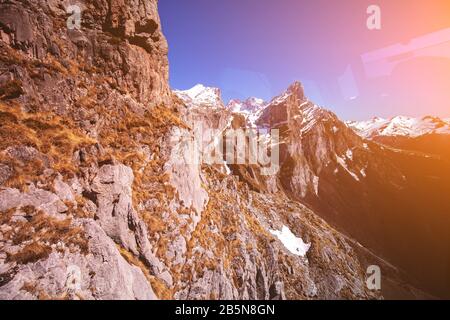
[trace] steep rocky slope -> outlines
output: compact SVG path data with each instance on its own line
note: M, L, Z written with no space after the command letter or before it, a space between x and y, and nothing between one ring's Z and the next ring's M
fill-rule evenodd
M256 174L251 166L230 166L234 173L256 190L282 192L290 198L304 203L327 221L377 254L405 271L409 280L425 290L442 297L448 297L449 287L450 264L448 231L450 227L448 198L450 181L450 163L443 157L425 153L396 149L362 138L332 113L316 105L307 99L300 83L294 83L290 88L249 116L239 110L237 118L241 118L240 125L250 127L254 125L263 130L279 129L280 133L280 170L276 178L267 179Z
M279 192L263 192L236 176L227 174L226 165L187 164L178 160L187 152L183 139L193 134L190 124L193 118L203 123L204 127L225 128L229 123L229 111L219 108L216 112L204 106L190 105L171 93L168 84L167 44L161 32L156 0L111 1L79 1L83 6L81 29L69 30L66 26L68 1L46 0L10 1L0 0L0 298L5 299L298 299L356 299L379 298L379 293L369 291L365 284L366 266L361 263L351 241L333 229L309 209ZM288 228L296 240L309 245L305 255L292 253L275 234Z
M395 158L396 153L358 136L332 113L315 105L306 98L300 83L295 83L283 93L268 103L260 104L250 112L245 108L234 108L239 102L233 101L224 109L217 108L217 104L206 105L200 101L196 104L182 92L176 93L190 105L190 113L203 114L202 120L218 130L218 136L223 131L256 128L262 132L278 129L280 133L280 169L275 175L265 176L260 173L261 166L250 164L247 152L246 164L226 163L226 167L253 191L302 202L348 235L364 244L365 248L355 241L346 239L357 253L358 258L365 266L375 264L383 267L384 280L383 295L392 298L429 298L430 296L406 284L405 280L420 285L429 291L431 282L429 275L416 282L416 274L411 269L422 264L416 260L416 256L426 256L435 264L429 268L441 268L446 263L432 254L445 252L446 220L439 212L445 212L445 205L442 201L447 177L445 172L438 174L443 192L436 192L428 206L433 215L424 216L419 214L420 208L410 211L409 194L415 187L431 188L423 183L423 170L413 174L412 170L423 169L417 161L428 159L423 157L415 158L406 152L401 160ZM208 92L215 92L214 102L220 100L220 90L202 87ZM438 243L442 251L423 251L431 242L435 248ZM420 204L424 208L424 195L419 195L413 205ZM440 271L433 280L445 279L445 271ZM434 240L426 230L430 228L439 235ZM434 168L438 171L438 166L422 163L425 168ZM407 213L411 213L416 221L408 222ZM383 260L395 261L396 267ZM411 264L404 263L407 258L411 258ZM436 223L442 223L442 229L438 229ZM402 268L407 269L407 275L403 274ZM404 243L414 245L407 248ZM366 249L374 250L379 256ZM414 252L410 253L409 248L414 248Z

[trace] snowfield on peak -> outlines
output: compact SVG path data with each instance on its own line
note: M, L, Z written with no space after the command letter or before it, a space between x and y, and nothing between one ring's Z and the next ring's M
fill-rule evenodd
M417 137L429 134L450 134L450 124L448 119L439 119L441 118L427 116L422 118L415 118L404 116L399 116L389 119L377 118L367 121L350 121L346 122L348 126L361 136L365 138L372 138L378 136L398 136Z
M266 105L265 100L253 97L243 101L236 99L230 100L230 101L227 106L227 109L231 110L232 112L239 113L247 113L245 114L253 113L259 110L265 106Z
M223 107L223 101L222 103L221 93L220 89L211 87L206 87L202 84L198 84L192 88L188 90L174 90L174 93L186 103L190 107L202 106Z
M267 106L266 102L262 99L252 97L243 101L236 99L231 100L226 107L228 109L232 112L240 114L244 116L248 121L252 127L256 127L256 122L260 115L262 110Z

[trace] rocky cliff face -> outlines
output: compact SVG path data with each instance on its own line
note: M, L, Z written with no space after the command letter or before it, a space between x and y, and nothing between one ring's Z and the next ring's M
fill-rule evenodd
M34 1L0 1L0 298L5 299L267 299L355 299L380 298L379 293L368 291L365 282L366 265L361 261L352 241L335 230L310 210L286 195L279 187L258 189L241 174L246 167L236 166L237 176L228 173L226 164L211 165L179 162L187 150L183 140L193 134L192 120L200 121L205 128L222 130L246 122L219 104L210 109L205 103L197 106L192 100L187 102L172 94L168 85L167 45L161 32L156 0L119 1L79 1L83 7L80 29L68 30L66 11L69 1ZM281 126L285 116L294 119L299 115L281 100L272 102L274 111L260 119ZM305 245L296 251L283 234L297 244ZM305 99L294 94L289 101ZM298 189L303 182L295 182L291 185ZM314 107L308 103L308 110L315 111ZM290 90L299 93L298 86ZM285 157L293 156L286 150Z
M281 169L278 177L281 189L292 198L306 204L327 221L406 272L415 284L436 295L446 297L449 291L450 283L441 279L447 279L449 270L448 239L449 220L444 212L450 212L450 206L446 199L450 182L450 163L445 158L445 151L441 151L442 156L430 152L431 147L423 152L396 149L378 143L378 139L364 140L332 113L315 105L307 99L299 84L294 84L283 94L272 101L266 108L257 122L261 125L280 129L282 138ZM431 119L411 126L411 130L419 132L429 126ZM442 145L448 144L448 139L442 139ZM425 274L420 270L426 269L431 271ZM440 144L431 144L438 148Z
M207 123L222 130L256 128L265 132L279 129L280 169L276 175L267 177L260 174L259 165L244 164L227 164L228 169L254 191L260 193L282 195L305 204L329 222L364 245L366 249L361 252L359 244L354 245L364 263L383 265L384 279L388 284L383 287L383 295L393 298L429 296L403 284L405 279L435 294L444 296L448 290L445 281L448 262L446 253L448 241L448 219L440 214L450 209L445 201L450 170L448 162L430 154L424 154L395 149L362 138L333 114L308 100L300 83L294 83L283 93L267 103L260 103L251 110L238 101L232 101L223 111L217 110L216 104L211 104L209 108L200 102L194 108L192 99L188 100L190 113L202 112ZM224 118L221 125L211 120L212 110ZM367 248L395 264L396 268L369 252ZM424 268L434 271L426 274L419 272ZM185 94L180 94L181 99L185 99ZM402 273L402 268L406 273L406 279ZM424 211L431 212L423 216Z
M379 139L365 140L328 110L323 109L307 99L300 83L294 83L284 92L251 115L238 109L239 117L244 118L239 125L246 127L256 126L266 130L278 129L280 133L280 169L275 178L267 179L254 173L250 166L230 166L234 173L256 190L282 192L290 198L305 204L330 223L406 272L408 280L437 296L447 297L449 283L442 280L447 278L449 265L448 248L448 230L450 226L446 212L450 210L449 204L446 200L450 183L450 165L445 155L445 148L438 151L439 147L448 144L447 136L443 135L437 140L435 134L404 143L401 149L393 149L389 145L400 146L402 140L395 142L383 140L388 145L381 145ZM418 129L428 128L427 122L415 125ZM426 148L420 148L426 142L432 143ZM420 270L426 269L431 271L425 274ZM383 293L390 296L390 289ZM390 276L398 277L394 271Z
M133 170L124 164L127 156L139 151L143 159L152 155L149 145L140 144L124 131L139 127L139 119L154 108L170 104L171 94L168 84L167 44L161 32L156 1L137 1L126 4L122 1L81 1L81 29L67 28L69 1L1 1L0 5L1 133L1 148L2 188L0 192L1 237L0 297L8 299L49 298L111 299L156 299L151 282L172 283L168 270L155 256L149 239L147 226L133 206ZM134 258L147 266L141 268L129 261ZM76 276L76 286L69 283Z

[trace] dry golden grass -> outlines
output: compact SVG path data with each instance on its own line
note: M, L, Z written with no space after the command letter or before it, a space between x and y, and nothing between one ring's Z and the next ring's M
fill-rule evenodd
M2 86L0 88L0 100L4 100L17 98L23 94L24 92L22 86L22 82L18 80L11 80L13 81L9 81Z
M117 246L118 250L127 262L132 265L139 267L151 285L154 292L159 299L165 300L169 300L173 299L173 293L163 282L152 275L144 263L140 259L136 257L130 252L118 245Z
M0 42L0 60L7 66L16 65L24 67L28 71L31 76L36 75L36 70L42 69L51 74L69 75L68 69L63 66L55 57L49 54L41 60L32 58L32 59L26 54L19 50L14 50L5 44Z
M69 218L63 220L59 220L31 207L24 207L19 210L25 214L26 220L12 220L13 216L17 213L17 209L12 209L0 215L2 217L0 224L6 224L12 227L9 231L4 233L3 236L5 241L10 241L15 245L22 245L23 247L20 251L12 254L8 254L7 261L15 262L19 264L26 264L36 262L40 260L48 258L53 249L52 246L60 242L69 247L75 248L85 255L88 251L88 241L85 237L83 229L72 225L72 220Z
M19 252L9 256L7 260L9 262L15 262L19 264L24 264L33 263L43 259L47 259L52 252L51 248L42 244L35 242L31 242L33 243L28 244Z
M27 114L22 112L18 106L0 103L0 152L10 147L24 146L36 149L41 155L45 155L51 164L51 168L67 177L72 177L78 172L72 161L72 157L75 151L88 146L95 144L96 141L86 136L75 128L67 127L64 119L49 113L43 113ZM27 183L34 182L46 183L39 178L45 168L41 158L35 158L25 162L7 156L4 152L0 154L0 162L12 168L14 172L13 176L5 183L6 186L18 188L22 190Z

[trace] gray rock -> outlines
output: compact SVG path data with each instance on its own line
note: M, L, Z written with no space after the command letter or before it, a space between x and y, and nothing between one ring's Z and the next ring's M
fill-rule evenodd
M168 259L172 261L172 265L175 266L179 265L184 263L186 258L185 255L187 251L187 244L185 239L182 235L178 235L175 240L170 243L169 242L169 247L167 249L167 253L166 255Z
M12 279L5 284L0 286L0 299L12 300L21 299L35 299L43 297L52 298L88 299L107 300L115 299L120 300L154 300L156 297L150 285L141 270L135 266L130 266L120 254L114 243L94 221L86 221L83 225L89 239L89 254L85 256L81 254L67 253L63 254L52 253L48 259L31 264L21 266L12 271Z
M54 184L54 188L55 192L59 199L63 201L68 201L74 203L75 201L75 197L72 191L71 187L62 180L61 176L59 176L55 179Z
M10 167L4 164L0 164L0 186L2 185L12 177L13 171Z
M36 188L34 185L30 185L28 192L22 194L19 190L8 188L0 191L0 211L6 211L13 208L18 208L27 206L31 206L48 213L49 214L53 214L55 215L59 213L63 212L68 209L61 200L61 199L54 194L48 191Z
M271 301L272 300L286 300L284 285L284 283L280 281L276 281L270 288L270 292L269 292Z
M174 186L178 194L179 199L185 208L194 208L196 213L192 217L195 226L201 218L201 214L209 200L208 194L202 186L202 183L200 171L200 165L195 163L193 154L185 140L190 138L190 134L187 130L178 128L173 128L170 139L170 144L171 152L170 157L165 166L165 170L170 176L170 182L172 186Z
M148 239L148 235L147 228L133 208L132 199L132 186L134 177L131 169L123 165L105 165L99 169L98 173L91 186L92 192L96 193L97 209L96 216L100 225L109 237L129 251L138 257L142 257L147 265L155 276L162 274L162 279L168 284L172 285L172 281L170 276L165 267L153 253L151 245Z

